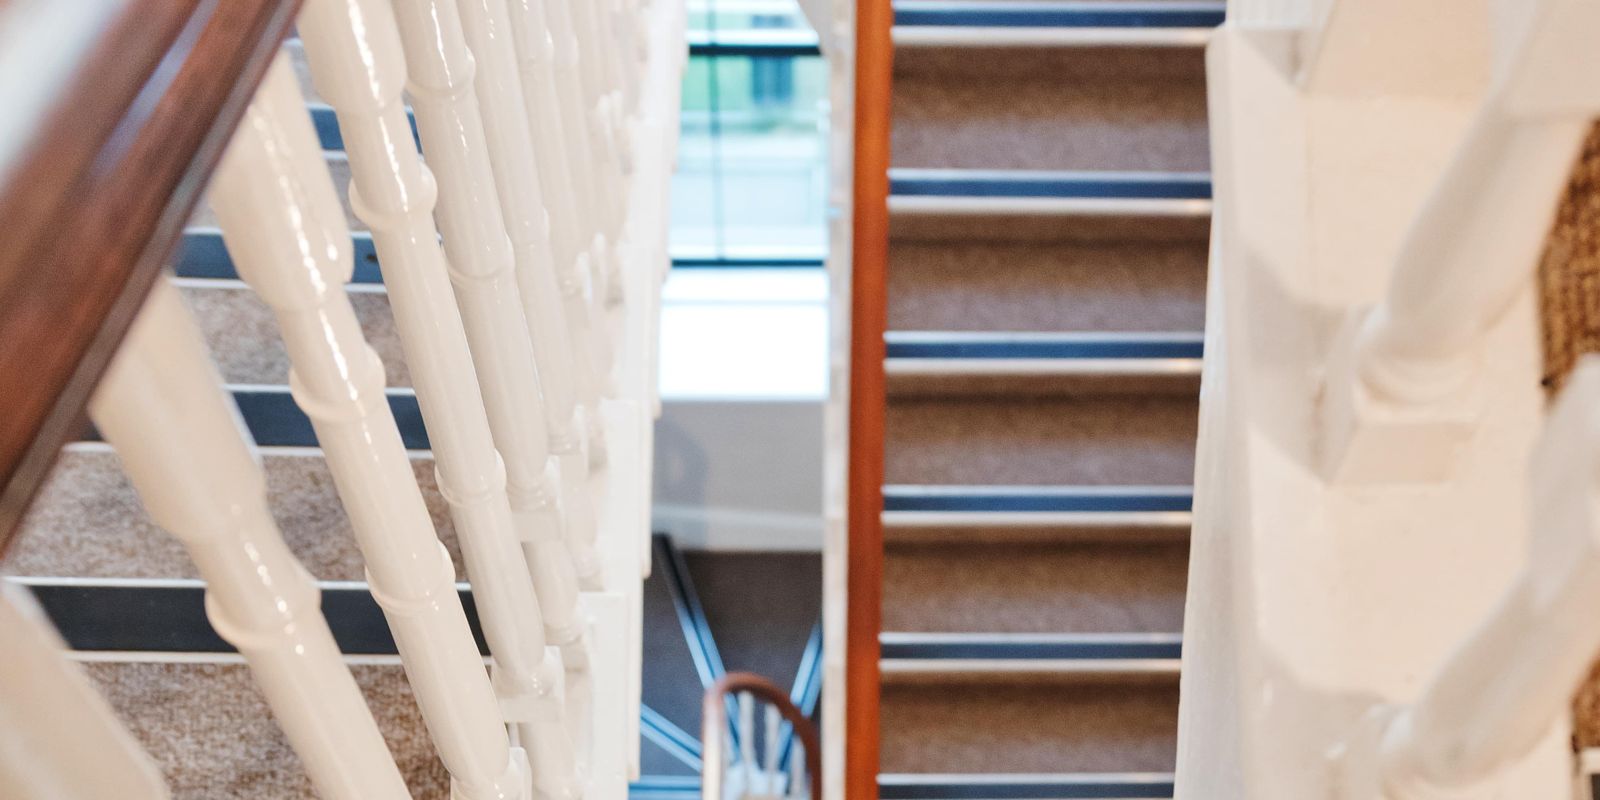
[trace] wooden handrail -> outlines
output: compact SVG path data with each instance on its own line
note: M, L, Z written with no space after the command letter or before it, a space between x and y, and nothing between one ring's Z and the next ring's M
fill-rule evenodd
M4 550L63 443L78 429L90 394L171 253L243 111L282 41L291 31L299 0L122 0L101 24L64 34L39 3L15 3L0 16L0 38L13 42L40 37L76 37L55 44L83 54L60 79L61 90L28 121L25 142L0 152L13 153L0 167L0 217L8 221L0 244L0 420L0 553ZM0 76L0 96L9 96L38 75Z
M712 746L712 731L725 725L728 715L725 699L729 694L747 693L776 708L792 726L803 747L811 800L821 800L821 761L820 740L816 727L792 701L787 693L762 676L746 672L733 672L725 675L706 690L702 704L703 736L705 746ZM722 767L708 757L704 763L703 772Z
M879 669L883 566L882 499L886 389L884 375L889 215L890 118L893 52L891 34L893 11L889 0L860 0L856 6L855 88L852 216L851 293L847 513L847 577L844 709L844 800L876 800L878 795L879 745Z

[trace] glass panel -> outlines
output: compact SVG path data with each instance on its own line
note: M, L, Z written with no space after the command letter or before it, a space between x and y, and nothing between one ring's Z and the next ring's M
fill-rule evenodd
M684 84L681 157L674 183L673 249L679 257L731 259L819 257L825 248L827 69L820 57L721 55L691 57ZM717 0L719 9L730 0Z

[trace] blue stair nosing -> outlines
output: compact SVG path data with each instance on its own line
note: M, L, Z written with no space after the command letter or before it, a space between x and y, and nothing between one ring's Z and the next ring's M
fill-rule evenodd
M966 2L910 3L896 2L894 10L894 25L899 26L939 27L1017 28L1214 28L1224 21L1225 11L1222 3L1150 3L1026 2L1020 3Z
M997 172L975 171L965 174L958 170L919 171L899 169L890 172L890 194L901 197L954 197L1131 200L1209 200L1213 194L1209 175L1192 174L1106 173Z
M1060 491L1032 494L1013 492L986 492L979 490L961 493L885 489L882 509L887 512L904 511L977 512L1082 512L1089 513L1188 512L1192 510L1193 497L1191 492L1110 493L1090 491Z
M1006 341L886 341L887 358L916 359L1201 359L1203 354L1203 342L1199 340L1161 340L1132 338L1125 339Z
M890 639L881 643L881 659L911 659L927 661L954 660L1071 660L1078 661L1173 660L1181 658L1182 651L1181 642L1160 638L1146 640L1135 636L1125 640L1108 637L1099 637L1081 641L973 641L960 639L901 642Z

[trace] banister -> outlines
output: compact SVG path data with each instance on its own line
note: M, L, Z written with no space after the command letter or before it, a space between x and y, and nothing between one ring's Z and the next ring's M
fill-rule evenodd
M49 25L50 15L29 14L35 4L14 4L0 15L0 37L10 41L49 36L53 47L80 51L69 75L58 76L62 90L30 120L23 120L25 141L0 143L0 153L15 153L0 165L0 212L8 222L0 247L0 408L0 552L9 543L31 498L45 478L59 450L77 428L91 392L164 265L244 109L293 23L296 0L124 1L102 23L71 32L27 29ZM28 70L10 70L0 88L10 98L12 80L35 86L42 76Z
M705 692L702 705L704 764L702 780L705 791L702 797L722 800L718 771L723 763L719 750L723 743L722 737L717 734L726 728L729 717L726 701L727 695L747 693L776 709L792 727L802 746L809 785L809 796L814 800L821 800L821 767L820 740L816 727L792 701L789 694L762 676L747 672L732 672L715 681ZM769 741L769 748L776 746Z
M887 324L888 211L892 72L892 7L889 0L863 0L856 5L854 142L849 304L848 451L846 502L846 576L844 717L842 730L850 733L843 745L844 800L875 800L879 759L879 636L881 624L883 557L882 505L886 391L884 334Z

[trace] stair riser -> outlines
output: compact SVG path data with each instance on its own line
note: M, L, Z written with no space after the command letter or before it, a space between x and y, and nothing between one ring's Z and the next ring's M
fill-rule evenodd
M1103 544L1044 543L1034 544L970 542L936 546L890 545L885 557L883 627L885 631L1004 633L1170 633L1182 630L1187 574L1188 544L1182 541Z
M1089 691L1077 686L980 685L950 684L933 686L889 685L882 691L881 762L883 772L994 773L1170 772L1176 749L1177 693L1176 686L1101 686Z
M1193 477L1193 444L1196 433L1196 399L1191 397L1108 397L1085 399L922 400L894 398L889 405L886 421L886 481L891 484L1188 485Z
M904 48L897 55L893 110L893 165L899 167L1029 170L1205 171L1209 166L1203 52L1196 48L1085 48Z

